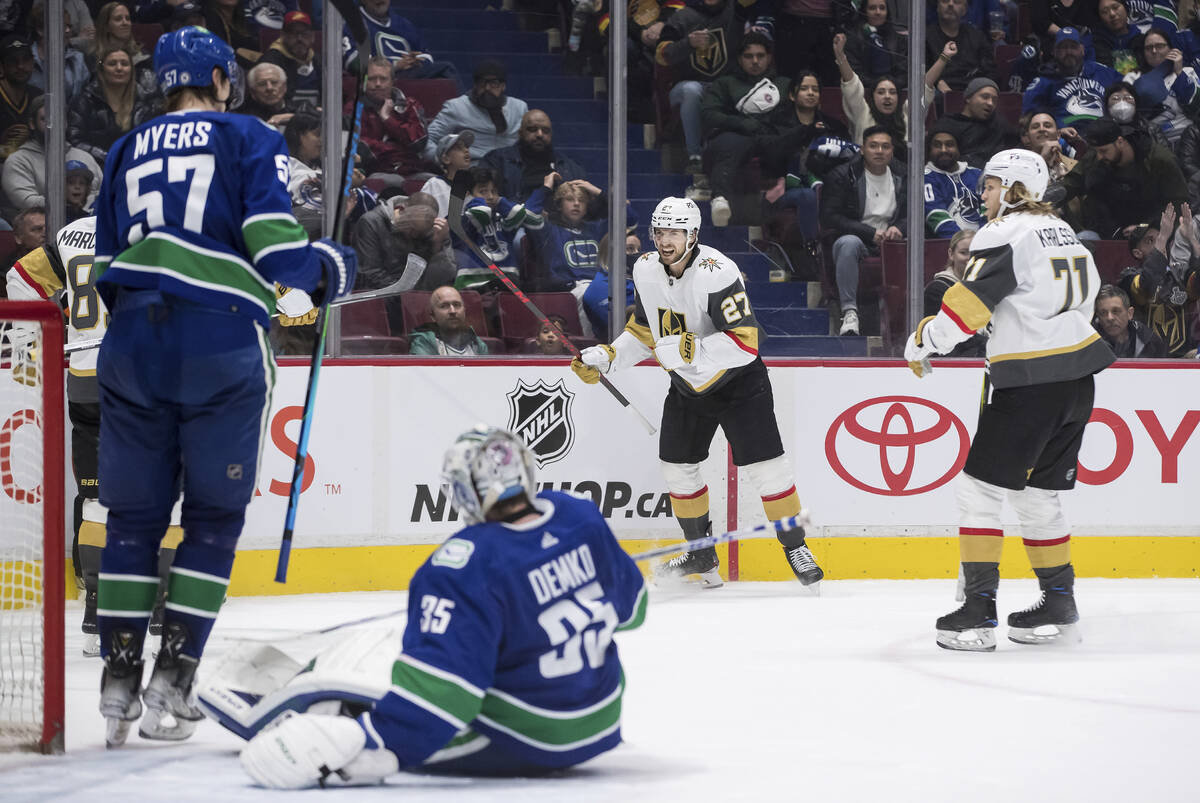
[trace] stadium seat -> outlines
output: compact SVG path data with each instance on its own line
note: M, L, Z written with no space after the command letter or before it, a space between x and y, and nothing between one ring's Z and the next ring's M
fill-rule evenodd
M381 298L343 306L340 312L343 353L357 355L404 354L408 352L408 338L393 336L388 323L387 300Z
M822 87L820 93L820 111L827 116L834 118L849 126L843 107L842 100L842 92L840 87Z
M163 35L164 31L163 26L158 23L133 23L131 29L131 37L141 46L142 50L149 54L153 54L159 38Z
M1103 282L1110 284L1115 284L1121 271L1135 262L1130 252L1128 242L1124 240L1105 240L1094 243L1093 252L1097 268Z
M497 296L499 312L500 335L504 340L510 351L520 351L526 339L536 336L541 324L515 295L508 293L502 293ZM575 336L582 336L582 328L579 320L577 304L573 295L567 292L530 294L529 298L544 314L561 316L566 322L566 332L574 342Z
M455 81L451 79L441 78L431 78L429 79L400 79L395 81L395 85L408 96L418 101L424 109L427 119L432 120L441 109L445 102L461 94Z

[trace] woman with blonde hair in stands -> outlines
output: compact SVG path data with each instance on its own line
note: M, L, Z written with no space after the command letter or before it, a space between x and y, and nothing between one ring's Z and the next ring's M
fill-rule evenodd
M944 295L948 289L963 278L965 267L971 256L970 247L976 232L964 229L955 233L949 242L945 267L935 274L924 290L923 317L936 315L941 308ZM987 337L985 333L978 333L957 346L945 356L957 357L981 357L985 355Z
M98 69L93 77L72 101L68 111L67 142L87 152L103 165L109 149L119 137L159 113L159 97L157 93L148 93L134 81L133 55L126 47L119 46L99 50Z
M89 70L94 74L98 72L100 60L99 53L106 53L118 48L125 48L130 55L135 72L134 76L136 83L146 92L157 92L157 80L154 74L151 56L143 50L132 34L132 19L130 9L125 3L114 0L102 6L97 14L95 28L95 35L89 50L86 54Z

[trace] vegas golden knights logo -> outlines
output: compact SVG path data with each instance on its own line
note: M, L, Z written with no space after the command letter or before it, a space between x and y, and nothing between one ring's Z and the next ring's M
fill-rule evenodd
M659 308L658 313L660 325L660 337L672 335L680 335L688 331L684 315L667 308Z
M723 71L728 60L729 52L725 36L725 29L717 28L708 30L712 42L709 46L695 49L691 53L691 65L696 72L702 75L716 77Z

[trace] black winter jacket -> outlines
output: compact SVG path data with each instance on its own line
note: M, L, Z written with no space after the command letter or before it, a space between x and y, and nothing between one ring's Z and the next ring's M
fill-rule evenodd
M866 183L863 177L865 169L864 162L860 158L831 170L823 185L820 214L822 227L835 235L855 234L869 246L874 247L875 229L862 221L866 204ZM896 194L896 210L891 223L907 236L907 168L904 163L893 160L889 166Z
M115 141L127 132L119 127L115 114L108 104L97 77L93 77L71 102L68 113L67 143L91 154L99 164L103 165L109 149ZM161 113L159 96L149 93L135 83L130 130L151 119Z

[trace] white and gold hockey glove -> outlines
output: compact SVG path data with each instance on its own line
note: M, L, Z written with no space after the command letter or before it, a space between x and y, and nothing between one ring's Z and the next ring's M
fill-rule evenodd
M669 371L678 369L693 362L695 358L697 346L694 334L690 332L686 332L680 335L671 335L661 338L656 342L654 350L656 359L664 369Z
M277 299L276 304L281 326L302 326L315 324L317 316L317 311L309 294L302 290L276 285Z
M607 374L617 354L612 346L607 344L601 344L583 349L579 357L572 359L571 368L582 381L588 384L594 384L598 382L602 374Z
M927 327L935 316L928 316L921 320L916 329L910 336L905 347L904 355L909 367L919 379L932 373L930 356L941 352L932 344Z

